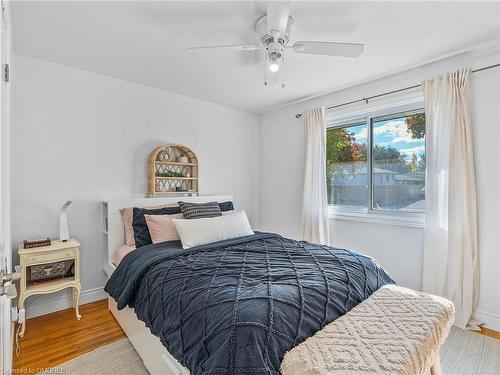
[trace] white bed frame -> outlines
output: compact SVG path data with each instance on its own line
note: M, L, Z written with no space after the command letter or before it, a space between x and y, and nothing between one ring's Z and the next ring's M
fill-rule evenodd
M109 308L142 359L145 366L152 375L189 375L189 371L176 360L161 343L158 337L154 336L142 321L138 319L133 309L127 307L119 311L114 298L108 297ZM109 278L116 268L113 263L116 249L124 243L124 231L121 217L120 209L128 207L151 207L160 205L175 204L180 200L188 202L206 202L215 201L220 202L233 201L232 195L216 195L212 196L181 197L147 198L107 201L103 203L103 231L107 238L107 261L103 267Z

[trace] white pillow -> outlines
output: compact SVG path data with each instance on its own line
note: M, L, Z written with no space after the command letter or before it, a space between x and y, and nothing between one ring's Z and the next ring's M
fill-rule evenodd
M244 210L230 214L211 218L189 219L172 219L181 240L183 249L188 249L196 246L208 244L227 239L235 238L254 234Z

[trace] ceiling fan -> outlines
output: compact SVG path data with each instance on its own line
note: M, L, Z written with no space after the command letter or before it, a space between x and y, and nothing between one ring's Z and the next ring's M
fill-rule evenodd
M189 47L188 50L196 51L219 50L244 51L257 50L263 50L265 54L265 65L264 86L277 80L277 75L284 65L285 50L290 50L296 53L318 55L349 57L357 57L363 53L365 45L357 43L325 42L319 41L298 41L291 45L289 45L291 35L295 26L295 20L290 16L291 8L291 1L267 1L267 13L256 21L255 30L258 35L260 45L254 45L240 44L234 45L216 45ZM281 86L286 87L283 81Z

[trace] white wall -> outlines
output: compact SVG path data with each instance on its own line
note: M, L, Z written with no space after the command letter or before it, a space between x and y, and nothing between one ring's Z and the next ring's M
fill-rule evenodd
M500 54L496 50L466 54L276 110L260 116L260 126L255 115L66 67L16 55L14 83L13 144L13 243L17 244L25 238L58 237L58 209L67 198L75 201L69 212L70 232L82 242L82 281L86 300L103 297L101 289L105 282L102 264L104 257L100 221L100 200L144 196L146 189L146 161L149 151L159 143L176 142L187 144L197 152L201 163L201 193L232 193L238 206L246 209L254 225L292 237L300 238L303 164L303 124L293 116L310 107L334 104L407 86L466 65L478 67L500 62ZM473 83L476 164L478 181L481 293L477 316L500 331L500 301L498 290L500 283L500 201L498 195L500 188L500 126L500 69L474 74ZM331 222L332 244L361 251L379 260L401 285L419 289L421 284L423 229L390 225L335 220ZM64 293L59 296L34 297L28 311L29 315L49 312L70 305ZM354 111L363 109L365 105L355 105L343 110ZM399 98L384 98L389 102Z
M263 230L276 231L299 239L302 204L303 167L304 142L303 137L303 121L295 118L295 113L302 113L305 109L323 105L329 106L416 84L425 79L465 66L476 68L500 62L499 48L495 47L462 55L373 81L368 83L274 110L261 116L259 137L260 157L260 223ZM475 149L477 172L479 211L479 236L481 279L481 295L476 315L493 328L500 330L500 238L499 234L500 222L500 153L498 145L500 138L500 67L478 73L473 75L473 99L474 103ZM358 250L377 259L390 272L400 285L417 289L421 287L423 243L423 229L373 223L331 220L332 245ZM397 95L370 102L369 107L401 99ZM342 108L343 112L364 110L365 103Z
M146 161L150 151L159 144L173 142L187 145L197 153L200 163L200 193L205 194L233 194L236 206L246 209L253 224L258 225L258 155L256 151L258 138L258 117L253 114L86 72L22 56L17 55L15 68L12 148L13 152L13 175L12 198L14 247L25 239L46 237L57 238L59 209L66 200L75 201L69 210L70 234L81 241L81 271L84 302L104 296L102 289L106 280L103 270L104 250L101 229L101 200L120 198L144 197L147 189ZM65 292L55 296L37 296L28 301L28 315L32 316L70 306Z

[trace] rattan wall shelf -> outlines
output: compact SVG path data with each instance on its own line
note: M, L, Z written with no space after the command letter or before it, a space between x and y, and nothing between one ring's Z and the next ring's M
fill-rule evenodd
M169 195L198 195L198 160L195 154L192 150L185 146L177 144L167 144L156 147L151 153L148 162L148 197L157 197Z

